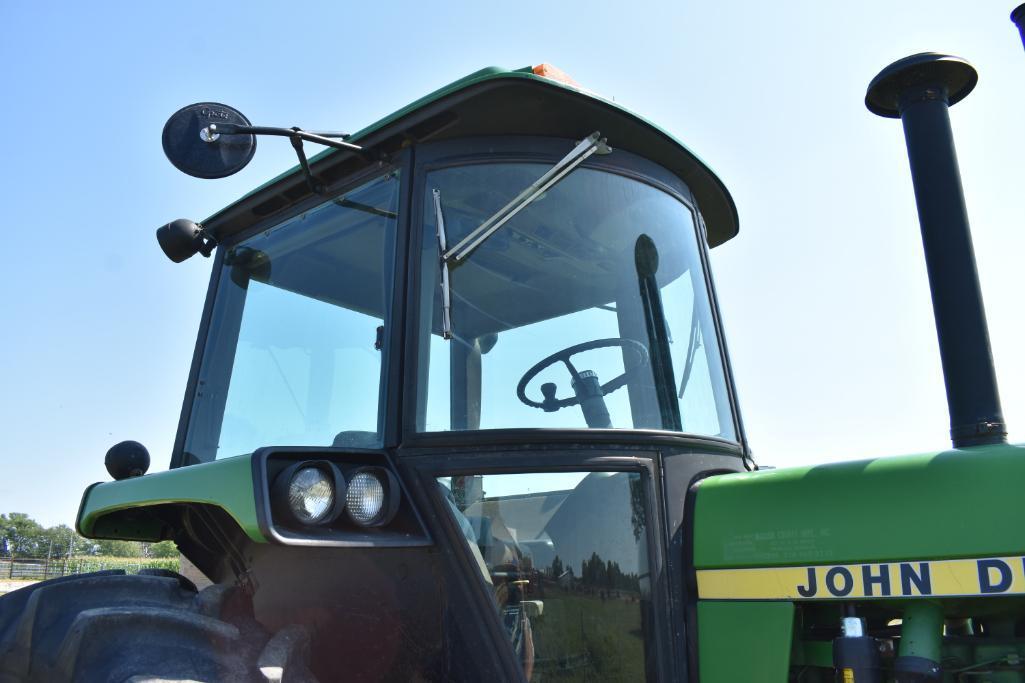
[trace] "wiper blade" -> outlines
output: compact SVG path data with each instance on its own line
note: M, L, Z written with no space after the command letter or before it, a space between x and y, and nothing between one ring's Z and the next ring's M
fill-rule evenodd
M448 263L442 256L441 263L442 323L442 337L447 340L452 338L450 273ZM439 247L439 253L445 254L447 240L441 201L441 190L434 188L433 197L436 218L437 236Z
M450 249L442 252L442 260L446 263L453 261L457 262L464 259L491 235L539 196L559 182L592 154L607 154L612 151L603 137L596 131L583 140L569 153L536 181L520 193L511 201Z
M333 200L333 203L344 208L349 208L385 218L392 219L397 218L397 213L389 210L383 209L348 199L343 198Z
M698 350L701 348L702 344L698 314L698 308L695 300L693 305L691 326L689 337L688 347L685 358L685 366L678 393L678 398L683 399L690 379Z

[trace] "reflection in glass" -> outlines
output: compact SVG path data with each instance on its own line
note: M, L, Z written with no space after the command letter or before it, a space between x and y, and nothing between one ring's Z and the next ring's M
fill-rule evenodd
M530 681L633 681L648 678L646 662L654 662L652 633L645 496L640 474L622 472L520 473L516 474L455 476L439 478L440 490L494 596L510 640Z

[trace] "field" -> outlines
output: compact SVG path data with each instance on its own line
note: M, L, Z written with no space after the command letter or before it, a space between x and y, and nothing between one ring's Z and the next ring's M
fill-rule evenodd
M0 595L41 580L62 576L114 569L121 569L128 573L133 573L145 568L167 569L176 572L180 570L180 562L178 557L168 558L141 558L102 556L80 556L67 559L48 559L17 558L13 560L0 560Z
M597 596L590 596L568 592L546 586L543 617L532 619L535 652L534 681L584 682L596 680L623 681L644 679L644 647L640 604L635 598L625 597L601 599Z

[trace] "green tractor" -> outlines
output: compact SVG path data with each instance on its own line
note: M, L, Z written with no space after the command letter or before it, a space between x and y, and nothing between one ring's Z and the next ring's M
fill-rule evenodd
M738 234L736 207L723 183L688 149L651 123L583 89L552 67L477 71L353 135L259 127L225 104L200 103L174 113L163 131L164 150L174 166L199 178L224 177L250 161L259 135L288 137L300 164L199 224L179 219L156 231L161 248L176 263L198 253L213 257L213 269L169 471L145 475L150 456L140 444L123 441L106 454L113 481L91 485L83 495L76 526L85 537L157 541L172 539L210 585L169 572L102 572L47 581L0 598L0 681L708 681L1025 681L1025 530L1018 496L1025 477L1025 449L1006 442L947 109L975 86L976 71L961 59L929 53L900 60L876 76L865 99L871 112L903 120L921 220L951 418L951 451L785 470L760 470L749 456L709 267L709 251ZM330 148L307 159L305 141Z

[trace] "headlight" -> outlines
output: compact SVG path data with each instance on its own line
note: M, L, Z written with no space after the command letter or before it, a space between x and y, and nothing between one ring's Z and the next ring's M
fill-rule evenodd
M280 519L309 526L326 524L337 518L340 513L345 493L345 481L335 466L325 461L314 461L294 464L283 471L276 478L272 492L272 503Z
M385 469L373 467L374 468L360 468L349 477L345 506L346 511L351 520L358 525L365 527L379 526L387 523L393 518L397 510L399 501L399 490L394 476Z
M291 479L288 489L288 501L289 507L296 519L307 524L315 524L325 519L331 511L335 503L336 495L333 482L329 478L322 470L316 467L305 467L297 470Z

